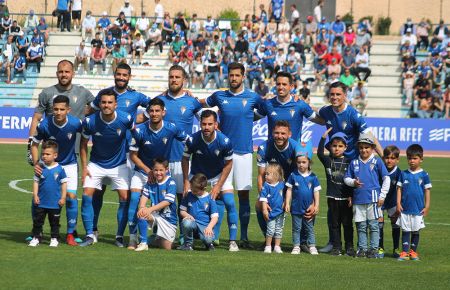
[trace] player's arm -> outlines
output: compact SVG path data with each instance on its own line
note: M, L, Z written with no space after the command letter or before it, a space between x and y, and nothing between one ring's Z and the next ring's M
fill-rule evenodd
M397 214L401 214L401 213L403 210L401 203L402 195L402 186L399 184L397 184L397 203L396 210Z
M147 115L143 112L138 114L137 113L135 123L138 124L142 123L148 120L148 119Z
M40 202L38 194L39 184L39 178L35 176L33 184L32 192L33 196L33 203L36 205L38 205Z
M257 185L257 186L259 193L262 190L264 181L265 179L265 171L266 171L265 167L259 166L258 167Z
M146 207L146 204L149 199L146 195L142 194L140 198L137 215L138 218L148 218L149 216L149 208Z
M431 192L430 188L426 188L425 191L425 206L421 213L423 216L427 216L429 211L430 204Z
M67 193L67 181L65 181L61 183L61 198L58 202L58 203L61 207L65 204Z
M189 174L189 168L190 158L190 154L186 153L186 150L182 159L181 164L183 176L183 196L186 196L190 189ZM189 156L189 157L187 156L188 154Z
M384 201L389 191L390 185L390 179L389 175L386 175L382 177L382 184L380 192L380 196L378 202L378 206L381 207L384 203Z
M285 200L285 212L290 213L290 208L292 197L292 187L287 185Z
M159 203L155 205L150 207L149 209L152 213L153 212L159 211L165 208L171 204L169 201L164 200Z
M31 148L33 140L33 136L35 136L37 132L37 129L36 129L43 115L42 113L38 112L34 112L31 123L29 131L29 135L27 147L27 163L33 166L34 164L32 155L31 150ZM38 108L40 108L41 105L40 104Z
M325 142L327 137L333 128L331 127L326 130L326 131L322 136L319 142L319 143L317 151L317 155L322 164L326 165L325 164Z
M214 200L212 200L210 204L210 216L211 218L209 223L205 229L204 232L205 236L213 237L214 233L213 229L216 224L217 224L219 215L218 216L217 206Z
M131 160L137 167L141 169L142 169L148 176L151 171L151 169L147 166L144 163L138 156L138 151L133 150L130 146L130 148L129 155Z
M317 215L319 212L320 193L319 190L314 190L314 196L313 194L314 199L313 204L314 202L314 211L313 215Z

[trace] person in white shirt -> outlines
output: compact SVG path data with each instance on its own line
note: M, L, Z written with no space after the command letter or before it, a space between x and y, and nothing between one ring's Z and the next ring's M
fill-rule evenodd
M193 41L197 39L199 32L200 34L201 25L200 21L197 19L197 15L195 12L192 16L192 18L189 23L188 38L188 40L192 40Z
M324 5L324 1L323 0L319 0L317 5L314 9L314 15L316 23L320 23L322 18L322 9Z
M141 16L136 22L136 30L140 31L140 32L142 36L146 36L150 25L149 19L146 16L146 15L145 11L142 11Z
M28 34L32 33L35 28L39 25L39 21L37 16L35 15L34 10L30 10L28 15L25 20L23 28L24 28L26 34Z
M72 5L71 7L72 13L72 17L74 30L76 30L78 26L78 28L80 28L80 24L82 9L82 0L71 0Z
M160 2L160 0L155 0L155 10L154 8L155 16L155 23L159 25L162 24L164 17L164 10L163 6Z
M417 36L414 34L412 34L412 29L407 27L406 32L402 37L401 40L401 45L405 44L406 41L409 41L410 45L416 47L417 43Z
M139 65L143 64L142 63L142 58L145 48L146 45L143 39L142 38L140 33L138 33L135 35L135 39L133 39L132 46L132 64L135 64L135 59L137 54L138 55L139 61Z
M150 29L148 31L147 35L147 39L145 43L146 44L145 51L146 52L147 52L151 45L158 46L159 48L159 53L161 54L163 50L162 33L157 24L155 22Z
M131 17L134 16L134 10L133 6L130 5L130 1L129 0L125 0L124 5L125 6L122 6L119 12L119 13L122 12L124 13L126 21L128 25L129 27L131 23Z
M88 68L88 61L90 54L89 50L85 47L85 43L83 40L75 50L74 70L74 72L78 71L78 68L79 64L82 64L86 73L89 71Z
M297 26L299 23L300 18L300 14L295 4L292 4L290 8L291 10L291 20L290 18L291 26L293 27Z
M92 38L93 38L95 34L96 22L95 18L92 15L92 13L89 9L86 13L86 17L83 19L82 26L82 39L85 40L87 36L87 34Z
M363 81L367 81L367 80L371 73L371 71L369 68L369 57L364 47L361 47L358 54L357 54L355 58L355 62L356 66L355 71L357 78L361 81L360 73L362 72L366 74L365 75Z

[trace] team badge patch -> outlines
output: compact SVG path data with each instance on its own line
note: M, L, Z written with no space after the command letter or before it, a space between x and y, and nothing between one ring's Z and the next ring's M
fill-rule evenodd
M220 153L220 152L217 148L214 152L216 155L217 157Z
M117 128L119 129L116 129L117 134L120 136L122 131L120 130L122 129Z
M279 195L282 196L283 195L283 191L281 190L279 190Z
M58 174L59 175L56 171L53 175L55 180L59 179L58 178Z
M308 188L311 189L312 185L312 183L310 181L308 184Z
M291 109L290 112L291 117L293 117L295 113L295 110L293 109Z
M342 128L345 129L347 125L347 123L348 122L344 121L342 123Z
M127 108L130 104L130 101L128 99L125 101L126 106Z
M419 185L422 185L423 181L422 177L421 179L420 177L418 180Z
M72 137L72 133L68 133L67 136L70 141Z
M77 96L72 96L73 102L76 103L78 98Z
M208 210L209 204L210 203L205 203L204 206L205 211Z
M168 140L165 136L163 139L162 137L162 141L166 146L166 144Z
M371 163L373 164L370 164L370 170L372 171L375 165L376 164Z
M135 138L132 138L130 144L131 145L135 145L136 143L136 142Z
M181 106L180 108L181 114L184 114L185 110L186 112L186 107L185 106Z
M245 107L247 103L247 100L243 99L242 101L243 107Z

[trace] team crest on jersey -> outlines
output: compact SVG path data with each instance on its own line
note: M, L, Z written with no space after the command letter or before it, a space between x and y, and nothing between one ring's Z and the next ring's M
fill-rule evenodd
M373 163L371 164L370 165L370 170L372 171L374 168L375 164Z
M217 148L214 152L216 155L217 157L220 153L220 152Z
M67 136L70 141L72 137L72 133L68 133Z
M121 135L122 130L118 128L117 127L116 131L119 136Z
M230 142L229 141L229 138L225 138L224 141L226 143Z
M295 186L297 186L298 188L299 184L298 182L297 182L295 182Z
M291 109L290 112L291 117L293 117L295 113L295 110L293 109Z
M76 103L78 98L77 96L72 96L73 102Z
M423 181L422 177L421 179L420 177L418 180L419 185L422 185Z
M247 100L243 99L242 102L243 107L245 107L247 103Z
M135 145L136 143L136 142L135 138L131 138L130 145Z
M125 101L126 106L127 108L130 104L130 101L128 99Z
M259 154L258 153L256 157L258 162L260 162L262 159L261 155Z
M50 136L49 139L53 140L57 140L56 139L54 136Z
M163 139L162 137L162 141L166 146L166 144L168 140L165 136Z
M359 172L359 166L355 166L354 169L355 174L357 172Z
M308 188L311 189L312 185L312 183L310 181L308 184Z
M283 194L283 190L279 190L279 195L282 196Z
M208 210L209 204L210 203L205 203L204 205L204 209L205 211Z
M290 158L291 159L287 159L287 162L290 166L292 163L292 159Z
M53 175L55 180L59 179L58 178L58 174L59 175L56 171Z
M342 127L344 130L347 126L347 123L348 122L344 121L342 123Z
M186 107L185 106L181 106L180 108L181 114L184 114L185 110L186 112Z

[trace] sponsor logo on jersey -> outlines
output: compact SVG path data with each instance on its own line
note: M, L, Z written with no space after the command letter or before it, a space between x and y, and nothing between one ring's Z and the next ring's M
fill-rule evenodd
M186 107L185 106L181 106L180 108L181 114L184 114L185 110L186 112Z
M72 137L72 133L68 133L67 136L70 141Z

